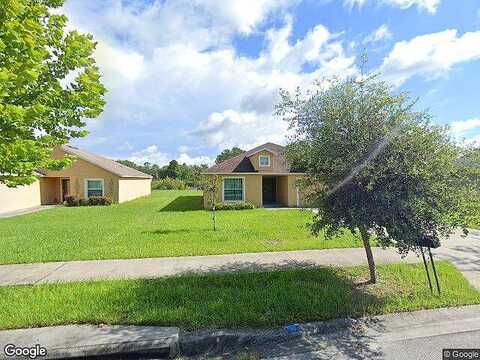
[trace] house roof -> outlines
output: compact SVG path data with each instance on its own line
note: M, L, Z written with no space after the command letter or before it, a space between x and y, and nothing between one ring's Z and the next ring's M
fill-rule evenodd
M221 174L230 173L249 173L258 172L251 163L250 158L253 155L263 150L271 152L276 155L275 160L273 163L273 168L269 170L273 173L291 173L291 171L285 156L285 147L280 145L269 142L261 145L220 163L214 165L207 170L208 173L217 173Z
M99 167L120 177L133 178L153 178L149 175L119 163L115 161L69 145L61 145L62 150L69 154L73 155L81 159Z

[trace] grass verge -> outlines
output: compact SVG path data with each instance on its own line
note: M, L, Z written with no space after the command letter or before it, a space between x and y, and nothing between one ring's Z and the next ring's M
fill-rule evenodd
M316 321L342 317L369 315L480 303L480 293L470 286L454 266L446 262L438 262L438 268L443 292L440 296L430 294L426 281L423 264L395 264L378 266L379 282L375 285L359 285L368 275L367 267L293 269L281 271L196 275L151 280L109 281L29 286L0 287L0 327L4 329L85 323L160 325L173 325L188 329L220 327L269 327L294 322Z

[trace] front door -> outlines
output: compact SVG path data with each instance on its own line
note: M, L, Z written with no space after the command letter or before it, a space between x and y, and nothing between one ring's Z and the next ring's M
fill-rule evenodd
M276 178L274 177L263 177L263 187L262 193L263 195L263 204L271 204L276 202Z
M69 195L70 193L70 179L62 179L62 202L65 201L65 197Z

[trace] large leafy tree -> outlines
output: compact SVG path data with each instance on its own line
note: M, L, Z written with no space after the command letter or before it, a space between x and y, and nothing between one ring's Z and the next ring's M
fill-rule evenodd
M35 169L59 169L69 164L69 159L57 160L51 159L51 152L54 146L68 142L72 138L85 136L85 119L97 117L103 110L105 89L100 80L100 76L92 55L95 48L95 43L90 35L82 35L75 31L66 32L67 17L52 12L63 5L64 0L0 0L0 181L10 186L32 183L35 179Z
M361 79L332 79L326 83L318 83L304 95L299 89L294 95L282 90L282 99L276 112L288 121L294 133L286 153L294 167L306 170L305 184L310 202L319 210L311 225L312 231L317 235L323 229L329 238L345 227L354 232L359 231L365 248L370 271L370 282L376 282L375 264L370 243L373 234L381 246L396 246L402 254L417 249L416 242L425 235L437 240L449 234L454 227L465 226L465 198L472 186L466 176L464 166L458 165L464 151L449 138L447 129L431 124L429 113L414 111L414 104L405 93L395 94L390 87L372 75Z
M233 147L230 149L224 149L216 158L215 163L218 164L224 161L241 154L245 151L243 150L238 147Z

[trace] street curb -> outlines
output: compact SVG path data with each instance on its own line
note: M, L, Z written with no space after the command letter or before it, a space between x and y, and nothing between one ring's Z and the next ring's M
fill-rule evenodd
M256 346L273 342L278 343L313 335L324 334L345 330L364 323L367 319L359 319L348 318L344 319L338 319L320 322L300 324L300 331L291 333L287 332L286 328L273 330L256 329L236 330L216 330L210 331L206 330L197 332L183 333L179 342L180 355L187 356L210 355L218 355L227 353L235 350L248 348L250 346Z

